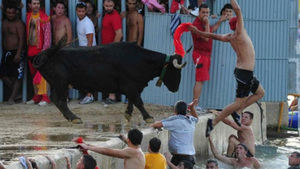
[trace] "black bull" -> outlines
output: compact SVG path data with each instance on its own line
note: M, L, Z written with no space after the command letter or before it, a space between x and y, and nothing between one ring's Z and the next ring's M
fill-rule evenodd
M149 115L145 109L140 95L143 90L153 78L160 76L164 67L166 67L165 77L161 80L171 92L177 92L180 83L181 75L182 59L180 55L172 55L167 62L166 59L167 55L157 52L145 49L138 46L134 43L127 43L121 42L103 46L71 48L61 48L62 45L54 46L42 52L34 58L33 64L40 72L50 85L51 89L51 99L67 120L76 123L81 123L81 119L71 112L67 105L68 85L71 84L76 89L89 92L99 91L109 93L118 93L125 94L128 99L128 104L125 116L128 120L131 117L134 105L139 109L143 117L146 122L152 122L154 118Z

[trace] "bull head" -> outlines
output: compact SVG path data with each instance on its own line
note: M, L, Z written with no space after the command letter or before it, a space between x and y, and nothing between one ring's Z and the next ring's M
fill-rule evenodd
M182 58L180 55L176 54L171 56L169 63L167 67L165 77L164 75L163 81L166 86L171 92L175 92L178 90L181 79L181 72L182 68L186 65L186 63L182 63Z
M55 55L55 54L58 50L62 48L66 45L67 37L66 35L60 39L56 45L54 45L51 47L45 50L40 53L35 57L34 56L33 62L33 66L38 69L42 66L47 62L48 62L49 58Z
M173 62L172 62L174 67L178 69L181 69L186 66L186 62L182 63L183 64L178 64L178 60L176 59L174 59Z

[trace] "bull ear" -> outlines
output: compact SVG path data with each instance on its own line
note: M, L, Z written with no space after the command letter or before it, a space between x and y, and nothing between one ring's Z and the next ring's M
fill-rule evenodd
M58 42L55 46L55 47L59 49L64 47L68 44L66 44L67 40L67 35L65 34Z

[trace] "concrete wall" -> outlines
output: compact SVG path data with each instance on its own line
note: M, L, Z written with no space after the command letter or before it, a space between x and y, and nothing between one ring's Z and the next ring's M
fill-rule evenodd
M267 123L267 127L273 128L277 128L278 126L280 111L280 102L266 102L266 107ZM288 126L288 105L286 101L284 104L282 119L281 127L282 126Z
M77 162L81 155L79 151L74 149L63 149L59 150L56 150L44 152L36 152L37 154L32 154L28 156L34 158L38 165L42 169L50 169L51 167L48 160L44 156L42 156L46 154L50 157L56 161L58 169L66 169L66 162L65 157L69 158L73 168L75 168ZM205 114L200 116L199 121L196 128L194 141L197 154L197 158L205 158L212 153L210 153L207 139L205 138L205 134L206 122L208 118L212 118L215 116L211 114ZM256 144L261 144L266 138L266 115L264 111L262 127L261 124L261 119L259 107L255 104L250 106L246 110L250 111L254 113L254 120L252 126L256 140ZM229 134L236 134L236 131L222 123L217 125L212 133L212 137L215 144L219 152L225 152L227 148L227 141ZM168 134L167 130L159 131L148 128L143 130L144 137L141 148L145 152L147 151L148 143L151 138L156 137L160 138L162 142L161 152L168 152L168 147L167 143L168 139ZM123 160L109 157L90 152L90 153L97 161L98 166L102 169L123 169ZM112 138L108 141L104 142L89 142L89 144L106 147L121 149L127 146L117 138ZM8 166L4 166L8 169L24 169L19 162L13 162ZM263 102L262 107L266 111L266 106ZM261 134L261 126L263 129L263 134ZM44 154L42 155L37 155L39 154Z

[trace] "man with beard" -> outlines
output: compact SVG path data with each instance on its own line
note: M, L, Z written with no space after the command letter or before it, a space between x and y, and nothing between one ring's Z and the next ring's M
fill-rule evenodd
M17 7L12 4L7 4L4 9L6 17L3 22L2 29L3 42L3 55L0 68L0 76L3 80L5 85L11 88L12 92L8 100L8 104L14 104L16 97L20 91L18 90L20 89L23 76L24 64L24 57L23 52L24 46L25 28L23 23L17 16Z
M122 22L121 18L119 14L114 8L115 4L113 0L104 0L103 5L105 12L105 13L102 20L101 41L102 39L101 44L103 44L103 45L115 42L120 42L123 35L122 34ZM112 104L116 102L116 96L114 93L110 93L108 98L106 99L105 103L108 104Z
M63 38L65 36L67 36L67 44L69 44L72 40L72 32L71 23L68 17L66 16L65 15L65 5L63 1L61 0L57 0L59 1L56 1L54 9L55 13L51 20L52 24L53 42L53 44L57 44L59 40Z
M28 61L29 69L33 78L34 92L34 97L29 101L25 103L32 104L37 103L41 106L47 105L50 101L48 97L47 84L46 80L42 77L40 73L33 67L32 62L36 55L50 47L51 43L51 30L50 17L46 15L43 11L40 10L40 0L29 0L29 7L31 8L31 12L27 13L26 24L27 37L28 51L27 55L28 57Z

